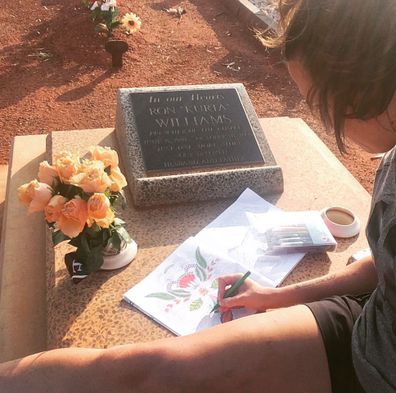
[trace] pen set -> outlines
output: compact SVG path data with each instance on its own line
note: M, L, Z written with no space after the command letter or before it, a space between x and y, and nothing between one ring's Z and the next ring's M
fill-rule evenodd
M288 253L322 252L331 251L336 248L336 242L322 218L320 211L298 211L294 212L279 212L257 213L249 213L248 217L253 229L253 235L258 243L258 251L267 255L280 255Z
M313 246L313 242L308 229L305 225L289 225L273 227L262 234L264 236L264 240L267 245L267 251L271 253L277 253L292 252L303 247Z

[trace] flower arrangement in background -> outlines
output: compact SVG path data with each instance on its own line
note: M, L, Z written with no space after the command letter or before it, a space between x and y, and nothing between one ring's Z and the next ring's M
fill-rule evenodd
M135 13L126 13L124 16L120 17L116 0L83 0L84 5L91 10L94 23L96 23L96 30L99 32L105 32L110 37L112 36L113 32L117 27L122 26L126 34L133 34L139 31L141 26L141 20Z
M39 164L38 178L20 186L18 190L18 197L28 208L29 213L43 211L48 225L52 231L52 237L54 246L66 240L76 248L73 262L77 261L79 271L83 276L97 270L102 266L104 254L109 253L117 254L132 240L123 226L124 222L115 216L117 206L125 207L125 198L122 190L127 184L126 180L119 167L119 161L117 152L107 147L91 146L87 157L81 158L76 154L66 151L61 152L55 156L52 166L46 160ZM75 266L67 266L70 274L75 273Z

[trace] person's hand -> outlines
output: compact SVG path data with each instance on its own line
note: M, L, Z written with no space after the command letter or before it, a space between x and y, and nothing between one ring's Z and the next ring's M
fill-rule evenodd
M282 306L280 290L277 288L269 288L261 286L251 279L247 279L239 288L236 294L228 298L224 298L224 294L227 288L239 279L243 274L233 274L231 275L222 276L218 278L218 301L220 306L219 311L222 315L222 321L225 322L232 319L232 314L231 310L235 308L243 308L243 307L263 312L270 308L277 308Z

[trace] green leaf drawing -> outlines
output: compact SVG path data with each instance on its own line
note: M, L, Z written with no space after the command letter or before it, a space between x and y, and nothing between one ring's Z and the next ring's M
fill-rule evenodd
M207 276L205 271L201 266L197 264L195 267L195 271L197 276L201 282L206 280Z
M216 279L212 281L211 288L216 289L218 289L218 280Z
M190 307L190 311L195 311L202 307L203 303L203 300L200 298L197 299L192 302L191 301Z
M176 289L174 290L169 290L169 294L170 293L178 297L188 297L190 296L190 292L182 289Z
M197 247L196 252L196 259L198 263L198 265L204 269L208 268L207 267L207 263L203 256L202 255L200 251L199 247Z
M160 299L165 300L171 300L175 299L175 296L169 294L165 292L159 292L155 293L152 293L145 296L146 297L151 297Z
M167 269L165 269L163 274L166 274L169 270L170 269L175 265L173 264L172 264L167 267L165 268Z

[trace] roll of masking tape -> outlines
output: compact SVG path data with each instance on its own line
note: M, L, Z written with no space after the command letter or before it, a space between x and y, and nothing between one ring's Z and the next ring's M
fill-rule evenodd
M360 231L360 220L353 212L348 209L343 207L336 206L326 208L321 211L321 216L332 235L336 237L343 238L348 238L356 236Z

